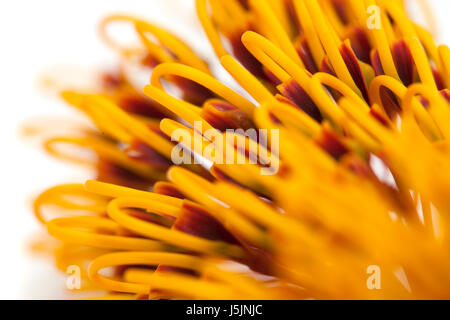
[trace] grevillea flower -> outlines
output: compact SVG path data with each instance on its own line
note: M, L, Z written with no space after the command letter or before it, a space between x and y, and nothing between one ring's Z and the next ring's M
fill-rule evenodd
M149 299L377 299L450 298L450 144L450 50L446 45L436 46L431 33L408 18L402 0L196 0L197 15L221 64L249 95L240 95L215 77L211 67L178 38L154 25L130 16L110 16L100 24L105 42L117 51L122 65L130 64L151 72L151 79L142 92L134 86L132 76L121 68L101 75L100 89L87 91L65 90L60 94L66 102L85 113L97 128L77 131L71 136L53 137L45 143L46 149L56 156L79 162L83 160L61 151L61 144L88 149L98 155L95 161L88 163L96 168L97 176L83 184L58 185L39 196L35 203L35 213L51 235L63 243L55 252L59 268L65 271L70 264L82 267L83 289L101 288L108 292L107 297ZM228 129L278 129L279 139L264 143L236 134L236 139L223 141L245 157L251 157L251 144L266 151L270 160L280 163L276 174L262 175L260 169L268 165L267 158L246 164L219 163L212 157L198 163L173 165L171 155L177 141L171 138L178 128L199 136L212 128L221 139ZM124 47L107 32L110 24L131 24L141 42L139 47ZM101 269L114 267L114 274L105 276ZM214 145L220 142L204 136L205 143ZM184 144L194 158L195 145ZM367 14L369 8L376 8L374 18ZM200 132L194 127L196 121L202 124ZM379 23L370 26L372 17Z

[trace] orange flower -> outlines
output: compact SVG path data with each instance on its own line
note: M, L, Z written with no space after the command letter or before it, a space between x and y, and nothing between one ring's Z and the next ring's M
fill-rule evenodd
M58 150L54 144L71 144L92 150L99 158L89 164L97 168L97 178L82 185L64 185L47 190L35 202L35 213L52 235L64 244L57 254L60 268L75 264L83 268L89 262L85 290L97 285L119 298L260 299L414 299L449 298L450 274L450 202L446 191L450 189L450 98L450 49L436 45L431 34L408 18L402 1L361 0L196 0L197 10L202 26L221 63L248 95L243 96L219 81L206 63L177 37L145 21L127 16L110 16L101 23L102 36L118 53L122 64L137 63L141 69L153 69L150 82L141 94L124 70L104 74L100 92L63 91L64 100L87 114L98 129L77 132L75 137L56 137L45 143L49 152L74 161L73 157ZM234 149L241 157L250 158L253 145L266 153L255 163L218 163L212 155L196 162L170 166L176 141L173 134L181 128L191 137L200 136L204 148L221 143ZM111 23L131 23L139 37L141 46L134 48L120 46L105 31ZM280 138L266 143L237 134L227 141L228 129L265 129L270 136L275 129ZM280 164L276 174L263 175L260 170L275 161ZM99 270L115 266L115 277L102 276ZM377 4L379 16L369 17L366 8ZM188 143L189 157L199 159L198 149ZM380 25L373 28L366 23L369 18L379 19ZM58 207L57 217L49 217L48 206ZM206 130L215 130L218 141L206 136ZM195 129L195 121L202 124L201 132ZM76 249L89 247L89 254Z

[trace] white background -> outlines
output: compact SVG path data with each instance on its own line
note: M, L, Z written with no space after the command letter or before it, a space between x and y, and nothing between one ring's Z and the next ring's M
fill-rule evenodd
M43 153L39 146L23 137L21 128L32 119L42 116L57 115L74 118L74 112L59 101L42 94L37 85L40 73L53 66L66 65L81 66L87 68L97 65L112 65L115 55L99 41L97 30L99 20L107 14L121 12L137 14L168 28L189 41L203 56L212 56L212 51L206 43L192 5L193 0L80 0L76 1L64 0L17 0L0 2L0 160L0 299L48 299L70 297L64 289L65 276L56 272L51 260L31 253L29 249L30 243L44 229L34 220L31 209L31 199L44 189L59 183L80 182L89 177L89 173L75 167L53 159ZM433 0L432 3L441 32L438 36L439 42L450 43L450 20L446 15L450 8L450 0Z

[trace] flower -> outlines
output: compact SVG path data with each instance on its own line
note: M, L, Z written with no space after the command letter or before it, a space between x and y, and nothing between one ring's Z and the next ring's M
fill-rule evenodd
M59 266L64 270L69 264L83 267L84 288L101 287L117 298L282 299L412 299L449 298L450 274L449 200L450 176L449 146L450 130L450 50L446 45L436 46L431 33L408 18L402 1L302 0L196 0L197 13L208 38L222 65L252 98L245 98L218 80L208 65L178 38L156 26L133 17L116 15L106 18L101 25L103 40L119 53L122 65L136 64L142 69L151 69L151 81L140 93L124 69L102 75L101 89L88 92L64 90L61 94L65 101L84 112L97 127L72 136L56 137L45 142L47 150L57 156L79 161L55 148L57 143L87 148L96 154L97 178L84 184L62 185L46 191L35 202L35 215L47 227L48 233L64 243L56 252ZM174 132L181 128L194 137L214 128L220 140L213 141L204 136L207 146L222 141L248 159L255 144L269 156L254 163L217 163L210 157L211 167L201 163L171 165ZM112 23L129 23L140 38L139 48L125 47L114 41L106 30ZM240 136L227 140L224 133L229 129L256 129L277 130L280 139L266 143ZM260 169L272 161L280 162L276 174L262 175ZM114 277L103 276L99 270L115 266ZM56 216L49 217L48 206L57 207ZM195 145L183 145L196 158ZM200 132L193 129L195 121L203 124ZM374 15L366 14L374 7Z

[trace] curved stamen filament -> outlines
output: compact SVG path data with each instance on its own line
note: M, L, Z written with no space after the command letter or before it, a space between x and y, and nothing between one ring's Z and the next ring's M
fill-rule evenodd
M252 103L235 92L211 76L196 69L184 65L172 63L163 63L154 68L151 78L151 84L156 87L162 89L161 78L165 76L176 75L193 81L205 87L226 100L251 116L255 107Z
M46 223L49 234L58 239L70 243L97 248L102 248L120 250L132 250L153 251L164 250L167 246L158 241L117 235L121 229L120 225L109 219L98 217L76 217L60 218L54 219ZM94 231L100 230L109 234L104 234Z
M163 215L166 214L176 217L180 214L180 209L163 203L152 200L147 200L140 198L117 198L108 203L108 215L114 220L126 228L131 230L137 233L151 238L156 239L187 249L205 253L214 254L220 252L226 253L232 257L243 257L243 252L239 247L221 242L208 240L182 232L178 231L174 229L170 230L164 227L160 226L137 219L125 213L123 209L130 208L136 208L143 209Z

